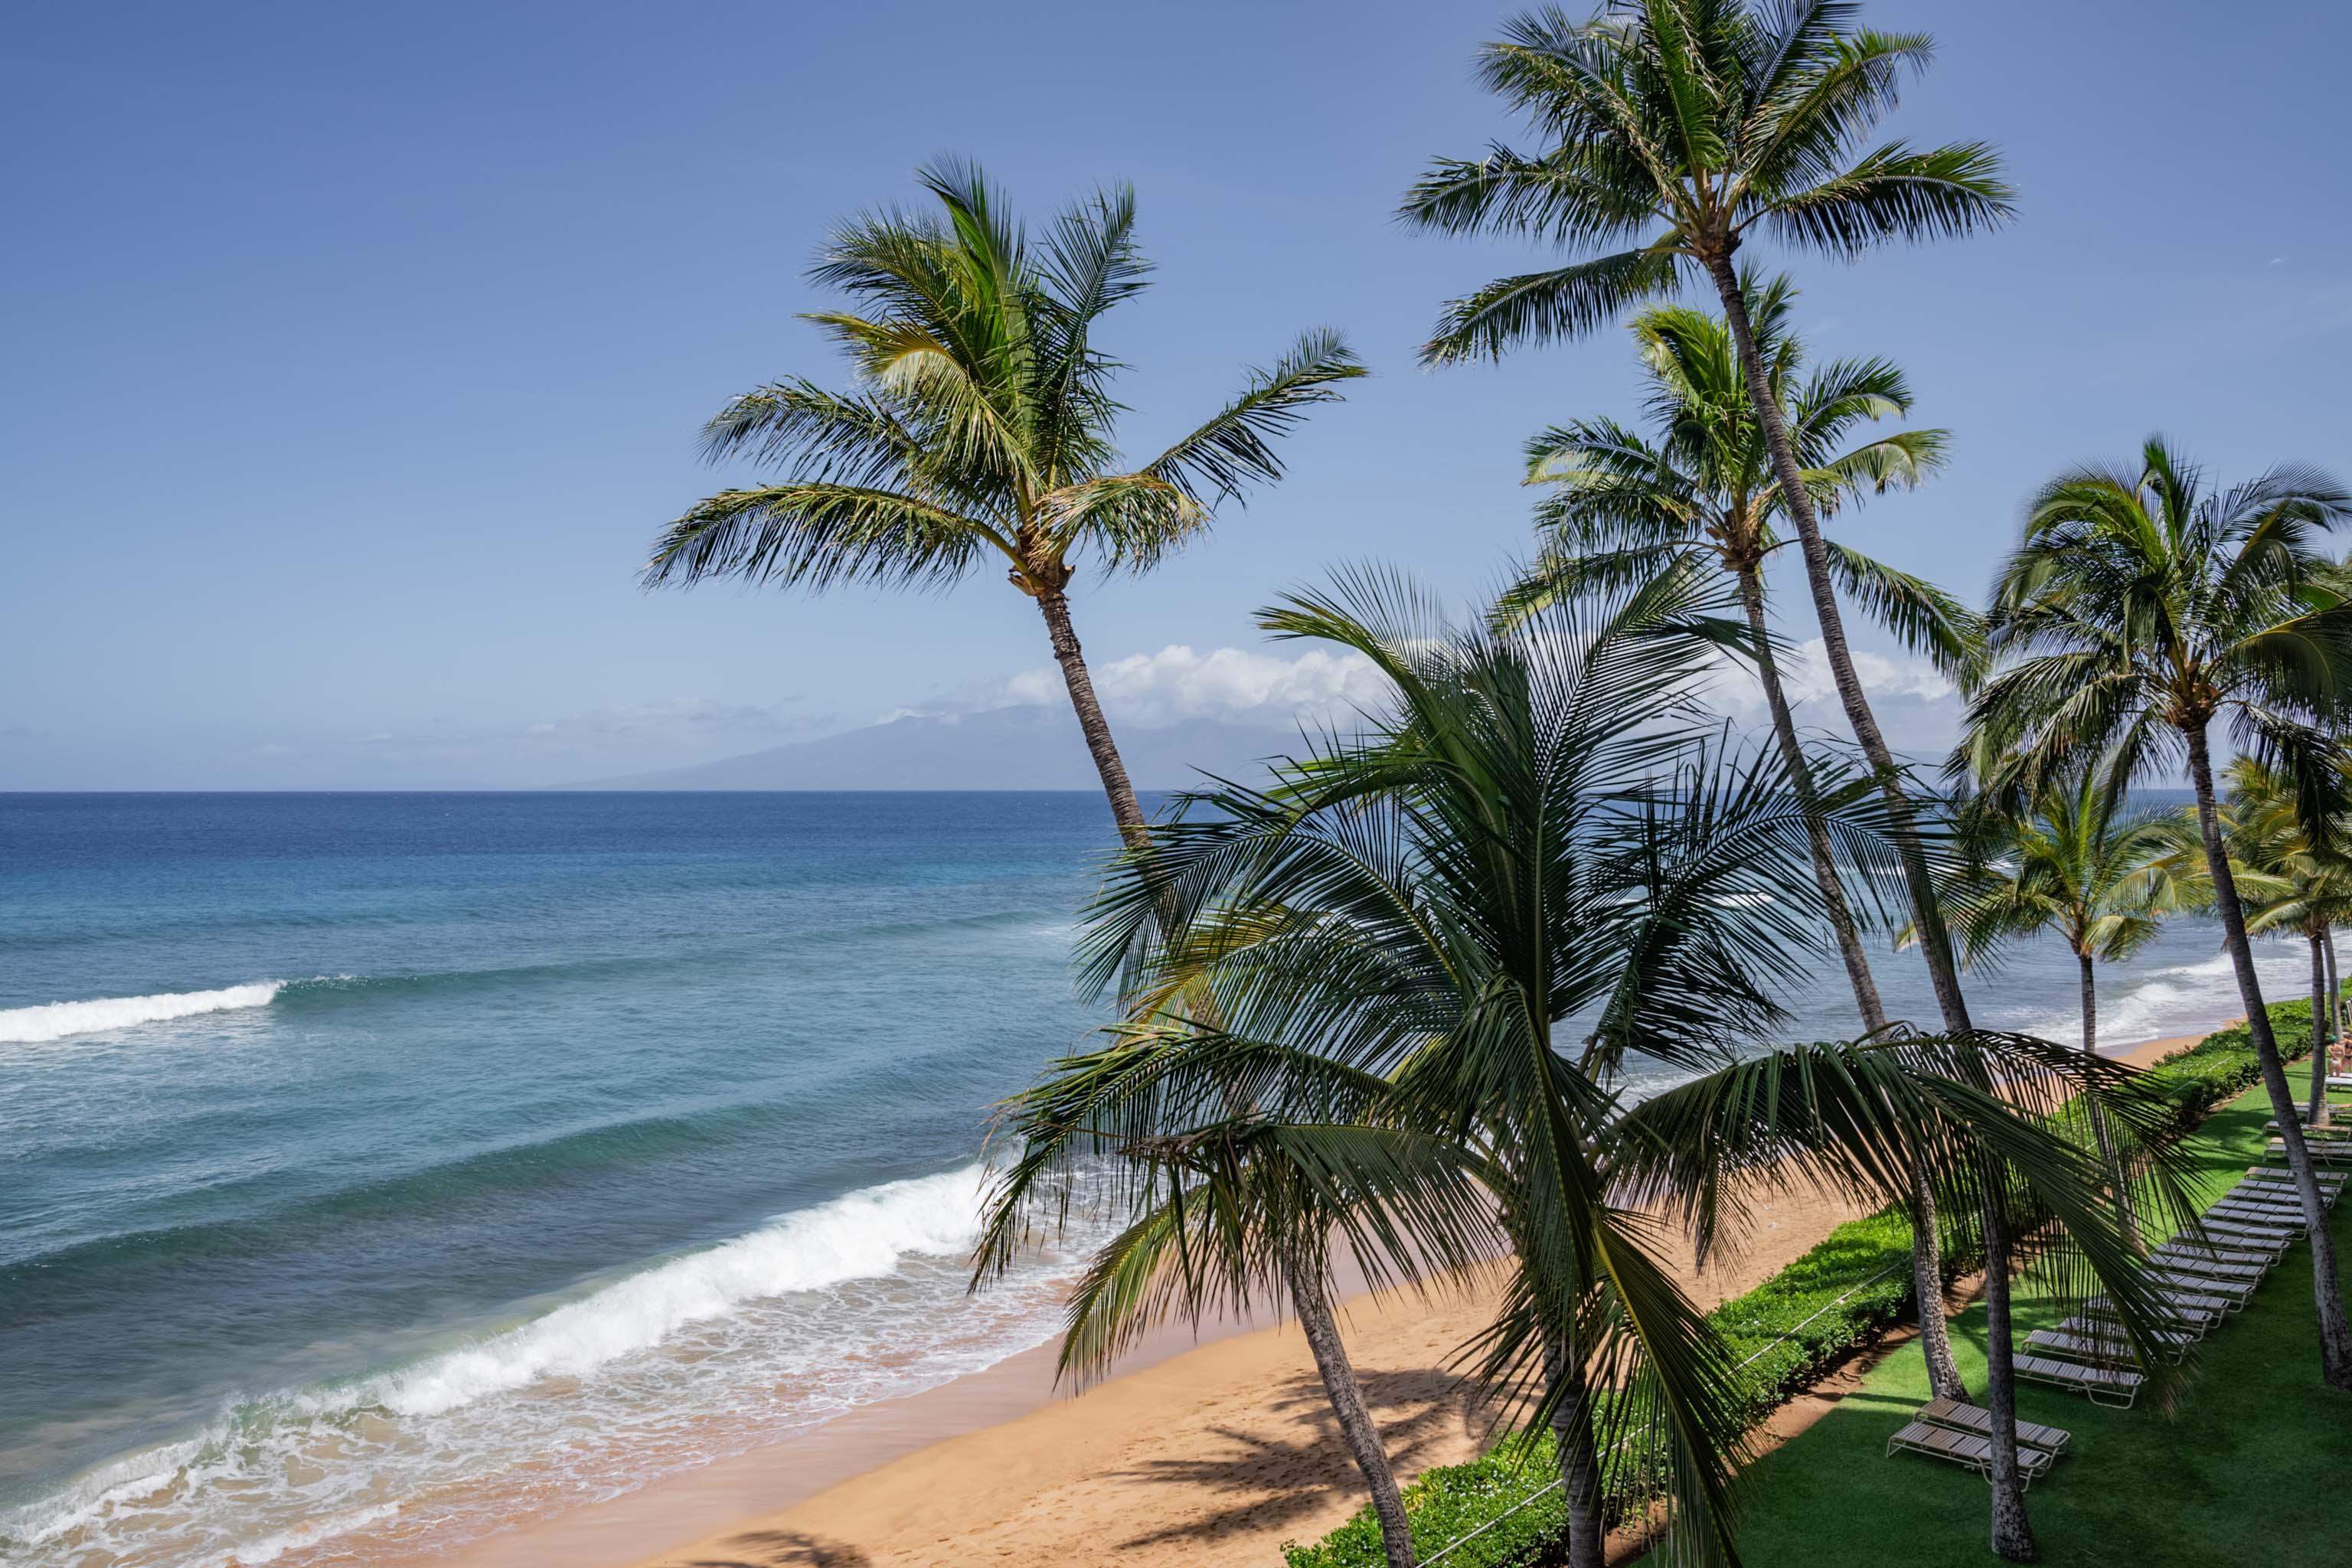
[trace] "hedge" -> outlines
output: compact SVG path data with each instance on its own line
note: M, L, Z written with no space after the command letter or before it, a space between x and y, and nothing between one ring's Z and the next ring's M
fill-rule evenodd
M1747 1416L1753 1425L1841 1358L1915 1315L1907 1219L1893 1209L1844 1225L1749 1292L1724 1302L1706 1316L1747 1373ZM1444 1568L1542 1568L1565 1548L1565 1511L1558 1490L1545 1490L1559 1475L1549 1434L1526 1441L1513 1435L1475 1460L1426 1471L1402 1492L1420 1562L1486 1526L1492 1526L1445 1556ZM2182 1132L2259 1079L2259 1069L2247 1026L2242 1022L2213 1033L2152 1065L2147 1081L2175 1102ZM1368 1506L1317 1543L1284 1545L1287 1568L1386 1568L1378 1523ZM2291 1062L2309 1054L2312 1006L2304 999L2271 1005L2268 1009L2281 1054ZM1655 1494L1631 1473L1611 1479L1612 1519L1624 1518L1637 1498ZM1958 1273L1976 1260L1947 1258L1947 1269Z

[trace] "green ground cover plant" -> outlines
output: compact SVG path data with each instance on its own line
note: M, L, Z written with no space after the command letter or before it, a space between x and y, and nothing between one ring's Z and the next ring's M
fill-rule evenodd
M1742 1552L1754 1563L1944 1562L1946 1557L1906 1556L1929 1531L1949 1534L1952 1563L1983 1561L1981 1480L1955 1468L1948 1477L1879 1458L1895 1419L1928 1397L1924 1368L1916 1356L1895 1356L1873 1372L1868 1385L1803 1437L1762 1461L1749 1478L1751 1519L1742 1531ZM1915 1315L1906 1220L1893 1210L1845 1224L1751 1291L1718 1305L1708 1320L1747 1365L1750 1421L1758 1421L1844 1356ZM1506 1436L1477 1460L1427 1471L1404 1490L1419 1562L1452 1545L1444 1568L1540 1568L1557 1554L1565 1529L1549 1438ZM2258 1092L2217 1115L2216 1109L2255 1085L2259 1068L2250 1032L2242 1022L2214 1032L2148 1068L2151 1079L2178 1103L2183 1133L2196 1128L2209 1196L2226 1189L2261 1154L2265 1108ZM2232 1372L2255 1336L2240 1331L2260 1317L2265 1351L2284 1362L2276 1376L2309 1383L2315 1401L2325 1394L2308 1374L2307 1323L2293 1310L2247 1311L2214 1335L2202 1384L2179 1422L2146 1411L2105 1412L2065 1392L2035 1385L2020 1394L2020 1417L2078 1430L2161 1428L2168 1444L2195 1446L2199 1410L2217 1402L2205 1389L2268 1386ZM1286 1546L1287 1568L1381 1568L1386 1557L1369 1507L1318 1542ZM2283 1055L2298 1059L2311 1048L2311 1005L2300 998L2268 1008ZM2263 1288L2261 1304L2309 1300L2308 1256L2298 1248ZM1983 1383L1983 1315L1980 1308L1953 1324L1962 1372L1974 1388ZM1933 1493L1949 1512L1872 1532L1865 1519ZM1810 1555L1801 1533L1811 1518L1836 1521L1856 1556ZM1636 1467L1623 1466L1613 1479L1612 1517L1622 1518L1649 1495ZM2314 1403L2310 1419L2337 1426L2336 1474L2352 1456L2352 1424ZM2047 1301L2020 1293L2017 1334L2048 1325ZM2080 1562L2133 1562L2137 1567L2225 1561L2225 1557L2083 1557ZM2076 1534L2063 1505L2051 1507L2068 1525L2043 1536L2052 1561ZM2267 1528L2263 1507L2241 1498L2241 1521L2258 1542ZM1782 1453L1819 1454L1812 1468L1788 1473ZM1840 1443L1816 1444L1812 1434L1838 1421ZM2035 1489L2036 1503L2058 1492L2056 1478ZM1964 1273L1979 1260L1951 1257L1947 1268ZM1846 1414L1873 1414L1870 1437ZM2335 1220L2340 1235L2352 1205ZM2259 1408L2239 1413L2259 1423Z

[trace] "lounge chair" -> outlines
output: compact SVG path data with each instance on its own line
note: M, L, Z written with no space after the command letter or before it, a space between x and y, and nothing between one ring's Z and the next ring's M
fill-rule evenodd
M1916 1418L1933 1425L1989 1436L1991 1430L1991 1415L1987 1409L1956 1400L1937 1397L1918 1407ZM2019 1420L2014 1426L2019 1443L2060 1456L2071 1442L2070 1433L2063 1429Z
M2147 1278L2160 1289L2202 1298L2219 1298L2229 1303L2227 1310L2232 1311L2242 1310L2259 1283L2259 1279L2243 1280L2224 1279L2170 1268L2159 1262L2152 1262Z
M2239 1193L2268 1193L2292 1199L2297 1195L2290 1172L2274 1167L2260 1166L2252 1169L2232 1191ZM2342 1173L2330 1171L2315 1171L2324 1201L2332 1201L2342 1194Z
M2029 1353L2013 1357L2013 1371L2017 1376L2057 1385L2084 1394L2095 1403L2128 1408L2146 1380L2144 1373L2124 1368L2084 1363Z
M2254 1253L2275 1259L2283 1255L2296 1238L2295 1234L2282 1227L2253 1226L2209 1215L2200 1221L2200 1230L2202 1239L2221 1249Z
M2337 1140L2306 1139L2306 1151L2313 1161L2331 1164L2352 1163L2352 1141ZM2283 1163L2287 1160L2284 1140L2273 1138L2268 1143L2266 1152Z
M2223 1298L2189 1291L2159 1289L2158 1294L2172 1321L2189 1331L2201 1335L2218 1324L2223 1315L2235 1309L2236 1303ZM2113 1318L2114 1310L2111 1299L2102 1296L2093 1298L2085 1303L2085 1310L2100 1317Z
M2118 1321L2104 1315L2085 1314L2067 1319L2057 1327L2057 1335L2095 1342L2103 1352L2085 1359L2125 1363L2137 1361L2137 1353ZM2177 1328L2156 1331L2153 1337L2156 1346L2171 1361L2179 1362L2201 1334ZM2082 1353L2068 1346L2053 1344L2043 1347L2072 1354ZM2028 1336L2028 1344L2034 1342L2032 1335Z
M2242 1255L2226 1256L2191 1248L2168 1246L2149 1255L2151 1263L2171 1273L2185 1273L2242 1284L2251 1289L2266 1276L2268 1267L2243 1260Z
M2282 1237L2275 1243L2270 1238L2238 1235L2208 1227L2201 1231L2182 1231L2166 1245L2176 1245L2217 1255L2224 1260L2258 1264L2265 1269L2274 1265L2283 1257L2288 1238Z
M1891 1436L1886 1451L1889 1458L1901 1449L1942 1458L1977 1470L1990 1480L1994 1450L1990 1437L1914 1420ZM2048 1471L2055 1457L2047 1451L2020 1444L2015 1452L2022 1485L2029 1486L2033 1479Z
M2297 1194L2290 1173L2272 1166L2256 1166L2248 1168L2246 1176L2234 1190L2240 1193L2253 1192L2271 1192L2295 1197ZM2323 1203L2330 1206L2341 1196L2345 1180L2343 1173L2328 1171L2315 1171L2315 1177Z
M2299 1235L2308 1228L2298 1203L2231 1196L2216 1202L2207 1212L2208 1219L2221 1219L2288 1230Z

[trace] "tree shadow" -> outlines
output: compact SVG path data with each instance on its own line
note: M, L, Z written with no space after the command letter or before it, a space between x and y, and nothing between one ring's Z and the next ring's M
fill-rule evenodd
M694 1560L689 1568L870 1568L872 1558L863 1549L847 1542L830 1541L801 1531L773 1530L750 1531L730 1538L725 1546L741 1554Z
M1336 1494L1363 1501L1364 1482L1342 1438L1319 1378L1306 1374L1281 1384L1269 1403L1276 1411L1312 1421L1312 1435L1285 1439L1223 1427L1211 1429L1243 1451L1222 1458L1155 1459L1118 1474L1144 1482L1200 1488L1235 1500L1196 1519L1126 1538L1118 1544L1124 1548L1218 1536L1235 1527L1263 1528L1302 1519L1322 1509ZM1441 1370L1423 1369L1401 1372L1359 1372L1362 1391L1399 1478L1407 1479L1431 1462L1431 1449L1448 1432L1484 1430L1462 1378Z

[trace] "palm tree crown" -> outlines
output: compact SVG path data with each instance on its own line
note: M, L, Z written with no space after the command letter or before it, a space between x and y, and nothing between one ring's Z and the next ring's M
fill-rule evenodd
M1836 256L1854 256L1888 240L1970 232L2003 220L2011 209L1994 152L1979 142L1917 151L1898 141L1865 146L1872 125L1897 102L1903 72L1925 65L1933 48L1927 37L1854 29L1853 5L1801 0L1759 6L1731 0L1618 0L1584 22L1549 6L1514 17L1480 59L1483 82L1528 117L1548 144L1533 154L1496 144L1483 159L1437 161L1407 195L1402 214L1411 223L1448 232L1492 231L1542 238L1586 254L1560 267L1497 280L1449 306L1423 355L1431 363L1496 355L1515 344L1584 334L1630 303L1674 292L1692 268L1727 274L1732 256L1753 233Z
M649 584L689 584L718 576L821 589L849 582L940 587L963 579L983 560L1001 560L1013 586L1038 603L1118 821L1132 843L1143 824L1087 679L1065 601L1076 560L1090 551L1109 568L1145 572L1207 527L1216 504L1283 473L1273 442L1364 370L1335 331L1311 331L1217 413L1146 463L1124 467L1113 437L1119 412L1109 385L1119 366L1094 340L1101 318L1145 287L1150 268L1136 245L1134 195L1123 187L1073 205L1033 241L978 169L950 162L924 169L919 180L940 209L936 216L893 211L857 217L836 228L810 277L848 296L855 309L809 314L850 360L856 386L836 393L798 377L735 398L705 428L705 453L714 459L741 457L790 471L782 481L712 494L661 531L643 575Z
M2352 516L2352 496L2316 471L2286 467L2228 489L2207 490L2199 471L2158 437L2146 443L2137 470L2084 468L2053 480L2030 503L2023 540L1999 576L1986 630L1992 667L1972 699L1968 757L1989 793L2030 791L2062 769L2105 754L2114 787L2122 788L2178 767L2193 735L2226 717L2242 749L2285 758L2324 755L2329 748L2321 725L2344 701L2352 664L2352 605L2332 586L2320 535Z
M1528 481L1551 489L1538 510L1543 553L1505 599L1513 613L1560 595L1653 574L1681 551L1705 547L1735 578L1759 568L1788 542L1772 526L1784 510L1727 324L1720 315L1675 305L1644 310L1632 323L1649 384L1644 410L1653 437L1608 417L1581 418L1546 429L1527 443ZM1841 359L1811 370L1789 319L1796 291L1787 279L1742 276L1742 292L1818 511L1826 513L1868 491L1916 485L1945 461L1946 433L1937 428L1888 432L1843 447L1858 426L1909 412L1913 396L1902 370L1884 359ZM1909 646L1957 672L1974 643L1973 616L1953 595L1849 548L1832 542L1829 554L1842 588Z
M2105 780L2087 771L2071 783L2057 783L2040 793L2027 814L1988 813L1990 821L1974 824L1973 856L1956 879L1948 919L1969 962L1987 962L2013 942L2046 933L2055 935L2083 962L2123 963L2159 934L2165 917L2203 907L2211 897L2193 818L2179 811L2126 810Z

